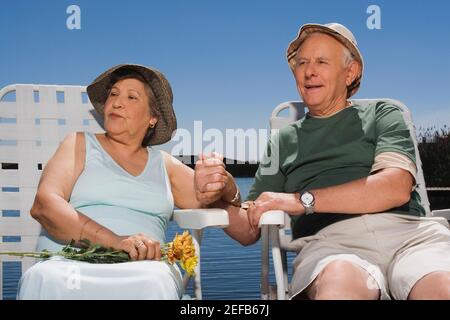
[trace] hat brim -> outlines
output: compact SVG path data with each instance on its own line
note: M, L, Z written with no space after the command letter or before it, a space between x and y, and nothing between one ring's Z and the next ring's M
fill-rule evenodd
M354 57L359 63L361 67L360 73L359 75L348 88L348 97L353 96L359 89L363 73L364 65L363 58L359 49L351 40L339 33L333 29L321 24L306 24L301 27L297 36L289 45L287 51L287 58L289 65L292 70L295 68L295 57L297 53L298 49L308 36L315 32L319 32L327 34L333 37L344 45L348 49Z
M147 145L158 145L170 141L174 134L177 127L176 118L173 107L173 97L172 90L169 83L162 73L155 69L140 65L132 64L120 64L109 69L96 78L87 88L87 92L90 100L95 109L102 119L104 116L104 104L108 96L115 72L128 70L136 72L142 76L147 81L155 96L157 104L155 107L160 116L154 128L154 132Z

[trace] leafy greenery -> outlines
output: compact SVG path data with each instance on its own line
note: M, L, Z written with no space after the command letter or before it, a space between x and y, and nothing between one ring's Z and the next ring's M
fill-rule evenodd
M52 252L45 250L38 252L0 252L0 255L5 255L36 258L47 259L53 256L61 256L68 259L100 264L105 263L118 263L131 261L127 252L110 248L106 248L98 244L91 244L89 240L84 239L79 242L86 248L74 248L75 243L74 239L59 252ZM176 234L172 242L161 244L161 260L170 264L179 263L182 269L186 271L190 276L195 275L195 269L198 263L198 259L192 237L186 229L181 235Z
M418 146L422 162L422 166L427 187L450 187L450 133L449 129L446 125L440 129L436 129L436 127L424 129L419 129L418 140L420 142Z
M87 240L80 241L87 247L83 248L78 248L74 247L75 242L73 239L70 244L66 245L60 252L51 252L47 250L44 250L40 252L0 252L0 254L5 254L13 256L29 257L36 258L47 259L53 256L60 256L68 259L93 263L118 263L130 261L129 255L124 251L117 250L110 248L105 248L98 244L92 244Z

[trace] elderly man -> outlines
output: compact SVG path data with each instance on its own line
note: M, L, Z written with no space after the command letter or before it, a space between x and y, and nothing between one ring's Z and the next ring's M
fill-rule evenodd
M414 190L416 170L414 147L409 131L398 108L388 103L379 103L366 107L355 104L348 100L358 90L363 72L363 60L352 33L340 24L333 23L328 25L308 24L301 28L297 37L288 47L287 58L295 78L298 90L309 110L305 117L283 129L269 142L266 161L261 164L248 197L248 209L241 208L238 189L217 155L209 155L196 164L195 180L197 198L205 204L226 208L230 216L230 225L225 232L244 245L255 243L259 238L258 221L265 211L275 209L283 210L291 216L294 241L303 249L294 262L294 273L290 289L291 298L331 299L450 299L450 233L446 219L426 217L418 193ZM278 171L274 174L264 174L264 168L274 163L274 155L278 155ZM227 204L218 198L229 199Z

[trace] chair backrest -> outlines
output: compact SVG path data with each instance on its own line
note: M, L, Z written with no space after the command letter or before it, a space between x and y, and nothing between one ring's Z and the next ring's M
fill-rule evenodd
M416 191L419 193L422 205L425 209L427 216L431 215L430 205L426 189L424 176L422 168L422 164L419 153L415 127L409 109L400 101L392 99L383 98L381 99L355 99L351 100L354 104L363 105L371 104L375 102L383 101L397 106L402 112L403 117L410 131L410 134L414 143L416 160L417 172L416 180L417 186ZM270 120L270 125L271 129L279 129L296 121L305 116L306 105L301 101L290 101L279 104L273 111ZM286 231L290 229L290 218L286 213L285 218L285 225L284 229L280 230L280 238L281 246L289 250L289 243L291 239L290 233L286 234ZM279 114L286 111L284 110L288 110L288 116L282 116Z
M0 90L0 189L0 251L10 251L17 250L24 251L34 250L41 227L29 214L43 167L56 150L60 143L69 132L80 131L99 132L103 131L95 118L98 117L89 101L85 86L28 85L20 84L8 86ZM0 266L0 274L7 269L14 269L17 277L36 261L30 259L21 260L17 258L2 256L2 262ZM0 276L0 299L9 297L3 296L3 289L8 284L2 283L4 277Z

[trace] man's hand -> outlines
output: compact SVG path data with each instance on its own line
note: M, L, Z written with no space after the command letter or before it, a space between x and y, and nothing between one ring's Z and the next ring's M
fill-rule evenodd
M194 186L196 197L201 204L206 205L213 203L222 197L229 179L223 161L223 156L217 153L213 152L212 153L206 154L201 153L198 160L195 165Z
M249 223L253 230L256 230L258 227L259 221L263 213L270 210L281 210L291 215L300 215L305 213L304 207L303 207L300 202L298 193L282 193L268 192L264 192L254 201L249 201L245 203L248 207L247 211L247 215Z

